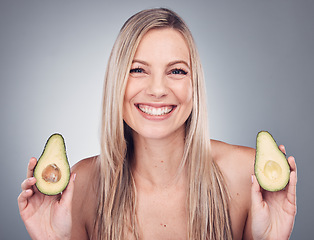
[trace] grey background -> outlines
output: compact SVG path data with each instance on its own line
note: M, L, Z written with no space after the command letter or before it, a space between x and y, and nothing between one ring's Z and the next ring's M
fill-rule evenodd
M207 84L208 101L210 110L210 121L211 137L230 143L255 147L256 132L263 129L270 131L278 143L286 145L287 153L295 156L298 167L298 211L292 239L312 239L314 208L313 176L314 164L312 153L313 144L314 100L312 92L314 88L314 1L308 0L222 1L108 1L40 0L1 0L0 13L0 70L1 86L0 90L1 114L1 165L0 184L1 188L0 223L0 239L29 239L19 215L16 199L20 191L20 184L25 177L27 164L30 157L39 157L49 135L55 132L61 132L66 140L68 155L71 165L83 158L99 153L99 125L103 77L109 53L120 28L126 19L136 12L146 8L163 6L171 8L180 14L189 25L197 43L203 63Z

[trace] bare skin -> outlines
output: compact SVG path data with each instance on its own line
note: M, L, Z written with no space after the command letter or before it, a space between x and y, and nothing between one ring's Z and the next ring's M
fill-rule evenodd
M238 146L231 145L213 140L211 142L212 146L213 158L223 170L231 196L230 205L230 214L234 239L253 239L252 232L252 222L251 215L254 214L254 203L251 211L251 190L259 189L256 181L252 186L251 177L255 153L254 149ZM184 206L185 187L182 185L184 181L166 189L159 189L156 187L148 191L144 189L138 191L140 209L139 222L142 222L142 229L143 239L150 239L149 236L154 236L154 239L166 239L175 237L175 239L186 239L186 226ZM89 178L95 170L96 157L92 157L81 161L72 167L72 172L76 174L72 205L72 219L71 238L60 237L60 239L90 239L93 232L93 226L95 213L97 205L97 201L93 186L96 184L95 178ZM26 188L34 192L34 197L43 195L33 186L36 180L32 179L27 183L23 182L22 189L24 189L19 198L20 213L29 232L33 231L30 226L36 226L37 237L31 234L32 239L39 239L42 233L37 227L45 224L38 224L38 222L44 223L49 217L39 217L44 211L40 207L33 215L33 210L36 206L31 198L27 197L23 200ZM279 232L283 233L285 227L287 236L280 239L288 239L288 236L291 232L291 223L293 226L295 211L295 206L288 206L286 215L283 220L288 222L283 224ZM296 171L293 157L288 157L292 171L289 185L285 191L294 191L296 176ZM30 177L37 159L31 158L28 170L28 175ZM48 197L46 205L54 203L62 203ZM71 194L62 196L65 202L71 199ZM69 187L73 187L73 181L65 191L71 191ZM66 221L62 213L62 226ZM281 191L279 194L290 195L287 192ZM24 200L27 201L27 206L23 209ZM263 239L257 235L255 239ZM276 239L271 237L267 237L264 239ZM265 192L262 194L266 195L271 193ZM282 144L280 148L284 151ZM143 212L146 208L149 211ZM69 204L69 209L71 209L71 204ZM261 212L265 212L263 207ZM60 231L55 229L56 233Z
M132 169L137 191L137 214L141 239L187 239L187 224L186 201L188 182L185 168L176 179L175 177L183 154L185 134L185 122L192 110L192 91L189 49L181 34L172 29L150 30L143 38L135 55L124 98L123 117L126 123L133 129L134 151L134 156ZM233 239L288 239L292 230L296 209L296 167L293 156L288 158L291 170L289 186L283 191L272 193L261 190L255 178L252 179L255 150L250 148L231 145L219 141L211 140L212 156L222 171L230 194L230 213L233 235ZM94 229L94 222L98 201L96 197L97 175L96 162L97 156L78 162L72 169L72 176L68 187L62 195L48 197L38 192L34 185L37 180L32 177L36 159L31 159L28 168L27 179L22 184L22 191L18 199L20 214L30 235L34 239L91 239ZM284 147L280 146L281 151L285 152Z

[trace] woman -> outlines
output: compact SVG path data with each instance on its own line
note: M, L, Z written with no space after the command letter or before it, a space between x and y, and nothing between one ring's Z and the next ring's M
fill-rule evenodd
M101 155L80 161L72 169L72 175L67 189L60 196L43 196L34 186L36 180L32 177L36 159L32 158L29 163L27 178L22 184L22 191L18 199L20 214L32 239L253 239L288 239L293 227L296 210L296 165L293 157L288 158L291 169L290 184L285 190L274 193L262 191L253 175L254 149L230 145L217 141L209 140L207 122L205 88L200 60L191 33L180 17L168 9L150 9L135 14L123 26L113 48L108 64L104 86L103 116L102 123ZM279 146L283 152L285 147Z

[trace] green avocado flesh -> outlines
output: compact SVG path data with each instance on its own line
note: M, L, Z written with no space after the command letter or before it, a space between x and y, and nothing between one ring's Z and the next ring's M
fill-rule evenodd
M34 170L34 177L37 179L36 186L41 193L48 195L56 195L60 193L67 187L70 177L70 168L66 154L66 151L64 139L61 134L54 134L49 137L46 143L45 147L42 154L38 160Z
M281 152L277 145L275 141L269 132L265 131L262 131L257 134L256 143L256 151L255 164L254 168L256 179L257 177L258 182L262 188L268 191L279 191L283 189L287 184L289 180L290 174L290 167L286 158L285 154Z

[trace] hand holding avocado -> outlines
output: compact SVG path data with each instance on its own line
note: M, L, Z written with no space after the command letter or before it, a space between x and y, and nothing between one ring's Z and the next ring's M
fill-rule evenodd
M61 194L59 190L54 187L49 187L45 189L45 185L43 189L39 183L38 188L34 185L44 180L33 177L35 166L40 166L40 162L35 159L37 158L31 158L28 165L27 174L27 179L24 180L21 186L22 187L22 191L18 198L18 204L21 217L32 239L70 239L72 223L71 213L75 174L71 175L68 186ZM42 155L43 157L45 152L45 159L52 159L48 156L53 152L59 152L57 151L51 151L51 147L49 155L45 150L50 147L48 141ZM59 177L52 178L58 180L54 182L60 182L63 177L67 178L66 174L68 170L61 170L60 180ZM45 171L51 170L51 174L46 176L52 176L53 174L60 173L54 168L50 168ZM53 188L53 192L48 190ZM46 194L41 193L47 191ZM48 192L52 196L47 195ZM41 192L37 189L42 189ZM58 193L55 195L51 194Z
M290 156L287 160L285 156L286 153L283 144L278 147L271 135L267 132L260 132L257 137L257 142L255 166L255 174L252 178L252 189L251 194L252 202L251 206L252 224L252 231L254 239L289 239L293 228L296 211L296 185L297 179L295 158Z

